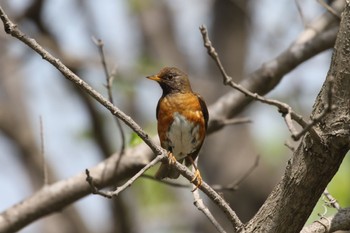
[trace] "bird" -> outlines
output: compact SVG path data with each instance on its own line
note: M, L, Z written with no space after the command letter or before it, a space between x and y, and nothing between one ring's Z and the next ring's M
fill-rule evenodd
M176 67L164 67L155 75L145 77L156 82L160 85L163 92L158 102L156 110L157 125L157 129L161 147L168 151L169 162L162 162L154 178L161 179L168 178L175 179L179 177L180 173L172 165L176 160L182 164L184 160L186 166L192 165L195 170L195 176L191 183L195 184L196 180L196 186L194 190L201 186L202 182L202 178L198 169L194 162L196 159L204 141L208 125L209 115L206 104L202 97L198 94L193 92L187 74Z

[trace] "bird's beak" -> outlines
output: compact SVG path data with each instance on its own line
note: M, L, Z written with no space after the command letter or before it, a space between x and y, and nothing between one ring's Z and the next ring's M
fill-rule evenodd
M162 81L161 80L161 78L157 75L151 75L153 76L148 76L145 78L158 82Z

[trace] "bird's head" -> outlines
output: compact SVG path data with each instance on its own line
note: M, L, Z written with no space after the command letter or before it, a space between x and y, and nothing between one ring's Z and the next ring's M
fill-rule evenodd
M161 87L163 91L163 95L173 93L183 93L190 92L192 91L188 78L187 74L180 70L174 67L166 67L162 69L161 69L158 74L146 77L147 78L151 80L158 82Z

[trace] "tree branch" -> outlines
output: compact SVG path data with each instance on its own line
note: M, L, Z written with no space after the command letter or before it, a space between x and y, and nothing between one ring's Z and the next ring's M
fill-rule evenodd
M253 93L264 95L273 89L281 81L285 74L286 74L305 61L317 54L329 48L333 47L336 36L338 30L337 26L329 27L335 24L339 19L327 11L321 16L308 25L308 26L288 48L275 58L265 63L258 69L243 80L240 85ZM240 92L234 90L224 95L213 104L209 108L211 119L209 123L208 132L215 131L225 126L216 124L216 120L231 118L243 110L252 100ZM345 0L337 0L332 3L331 7L337 12L341 12L345 5Z
M288 104L275 100L266 98L256 93L252 93L247 89L240 85L235 83L231 77L227 74L215 49L210 41L206 27L203 24L200 28L201 33L203 38L204 44L210 57L212 57L219 69L222 75L224 81L224 85L228 85L244 94L246 96L263 103L277 107L279 112L281 113L285 121L288 128L292 135L291 135L294 140L299 140L306 132L310 132L311 135L313 135L314 139L319 140L319 138L317 134L312 127L314 125L321 120L321 119L325 114L330 112L331 108L331 103L329 106L320 116L312 120L309 124L304 121L301 115L297 114ZM299 123L303 127L302 131L298 133L295 128L293 124L292 119ZM331 96L329 99L331 100Z
M142 138L143 141L158 155L162 153L160 146L155 146L149 137L133 119L132 119L115 106L89 85L75 74L58 59L53 56L38 44L34 38L30 38L18 29L16 24L12 23L1 7L0 8L0 17L3 22L4 26L5 32L16 38L20 40L32 49L37 53L42 56L42 58L52 64L57 70L61 72L63 76L73 83L78 86L107 109L114 115L120 119Z
M109 73L106 61L103 46L104 48L104 44L102 40L101 39L97 39L93 37L93 41L97 46L99 50L101 61L105 75L106 79L106 86L108 94L108 99L114 106L114 103L112 91L112 85L114 80L113 76ZM120 121L118 118L115 118L116 123L120 133L121 139L121 144L120 153L122 156L125 150L125 143L126 145L125 138L125 134Z
M259 163L260 157L258 154L254 162L248 170L238 179L227 185L221 185L215 184L211 187L217 191L236 191L242 182L246 180L253 171L257 168Z
M0 215L0 232L16 232L25 226L44 216L62 209L68 205L91 193L90 187L85 179L87 175L83 172L70 178L53 183L43 187L31 196L4 211ZM118 171L115 170L116 163L120 157L117 153L110 156L110 157L89 170L91 174L94 178L95 184L98 188L106 187L115 183L120 182L136 173L140 169L147 164L153 155L148 147L143 144L138 147L133 149L127 150L125 156L122 157Z
M217 221L208 208L204 203L202 198L201 198L198 190L196 187L196 185L193 185L193 193L194 201L194 205L208 218L210 222L214 225L218 232L222 233L226 233L226 232L223 228Z

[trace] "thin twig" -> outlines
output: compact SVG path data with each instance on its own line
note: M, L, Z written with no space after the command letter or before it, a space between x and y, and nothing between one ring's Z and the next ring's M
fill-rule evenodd
M212 128L221 128L226 126L235 125L241 124L252 123L252 120L248 118L244 117L242 118L235 118L231 119L217 118L211 119L211 120L210 124Z
M252 120L246 117L242 117L242 118L224 119L220 120L219 124L226 126L231 125L243 124L252 123Z
M313 126L314 126L318 123L329 113L335 108L332 103L333 103L332 98L333 98L334 90L333 91L334 80L333 76L330 76L328 84L327 95L327 101L326 105L323 110L319 115L315 117L311 117L311 121L305 126L303 128L299 133L292 135L292 138L296 141L300 139L305 133L311 130L313 130Z
M100 55L101 61L105 75L106 79L106 86L108 94L108 98L111 103L114 104L113 96L112 91L112 87L114 79L114 76L110 74L109 73L105 57L104 49L104 44L102 40L100 39L96 39L95 37L91 38L98 48ZM117 118L115 118L116 123L120 133L121 139L121 146L119 154L121 155L120 157L121 159L123 155L125 150L125 133L121 124L120 120ZM117 162L116 170L117 169L120 162L120 158Z
M99 191L94 184L93 176L91 177L88 170L86 170L87 177L87 181L91 188L93 193L100 195L104 197L111 198L119 195L119 193L127 188L138 178L146 171L153 166L159 162L163 160L163 162L169 162L168 159L167 152L162 148L163 153L159 155L149 163L136 174L125 183L121 186L117 187L114 191ZM236 232L243 227L243 224L238 217L235 212L231 209L226 201L205 182L203 181L201 186L197 187L201 190L223 211L231 222ZM186 166L182 164L177 161L171 166L174 166L187 180L191 181L196 177L194 173L189 170Z
M214 226L217 230L218 232L222 233L226 233L226 232L223 228L217 221L211 212L208 208L204 203L195 184L192 184L193 190L194 204L209 220ZM194 161L195 163L196 166L197 164L198 159ZM193 167L192 171L195 172L195 168Z
M169 186L175 187L178 188L189 188L192 186L189 184L184 184L176 182L174 182L167 180L162 179L164 180L162 180L158 179L151 175L146 174L142 174L141 178L144 178L149 179L156 182L168 185Z
M217 191L236 191L242 183L244 181L249 177L254 170L258 167L260 159L260 157L258 154L255 159L254 163L240 178L229 184L224 186L222 185L212 185L212 188L216 190Z
M295 0L295 3L299 14L303 24L304 28L306 28L307 24L306 20L301 7L299 0Z
M126 182L121 186L117 187L114 191L110 192L108 192L111 197L119 195L120 191L121 192L132 185L136 180L138 178L143 174L150 168L155 165L159 162L165 159L167 159L167 154L165 151L163 154L159 155L155 158L143 168L139 171L132 177Z
M119 193L123 191L127 188L131 186L136 180L137 179L149 169L153 166L155 165L162 160L166 159L167 157L165 152L165 155L161 154L157 156L149 163L135 174L134 176L129 179L122 185L117 187L115 190L111 191L102 191L97 188L94 183L93 177L90 176L88 169L86 169L86 173L87 177L86 179L90 186L92 190L92 193L95 194L100 195L107 198L111 198L119 195Z
M216 63L222 75L224 85L228 85L239 91L247 96L264 103L275 106L280 110L278 111L284 115L285 115L291 112L291 107L285 103L276 100L264 98L256 93L253 93L248 90L239 84L236 84L233 80L226 72L216 51L214 47L213 47L208 35L208 30L207 32L206 26L202 25L200 28L201 33L203 38L204 44L210 57L214 58L213 59Z
M4 24L5 32L18 39L35 51L37 53L42 56L42 58L52 64L57 70L61 72L63 76L73 83L79 87L96 100L112 113L112 114L120 119L140 136L143 140L153 151L157 155L162 153L161 148L153 143L151 139L131 117L127 115L105 98L101 94L95 90L87 83L75 74L57 58L53 56L40 45L39 45L35 39L29 37L25 34L10 20L1 7L0 8L0 17Z
M290 142L286 141L285 140L284 145L293 152L295 152L295 150L294 146L291 145Z
M199 189L209 197L226 215L229 219L233 226L235 231L233 232L239 232L244 226L234 211L230 208L228 203L210 186L205 182L203 181L201 185L197 188ZM183 165L177 161L173 165L180 173L185 178L190 181L194 180L194 178L196 178L195 174L188 169L185 165Z
M337 12L323 0L317 0L317 2L321 5L329 12L340 20L341 18L341 17L338 12Z
M248 97L266 104L271 105L277 107L278 111L281 113L292 136L298 134L293 124L292 120L296 121L300 125L304 128L309 124L302 118L302 116L293 111L291 107L287 104L276 100L266 98L250 91L239 84L236 84L233 80L226 72L216 51L211 42L209 38L207 29L205 25L200 26L200 31L202 35L205 48L206 48L209 55L216 63L222 75L224 85L227 85L239 91ZM313 128L309 126L305 132L309 132L316 140L319 139L319 136Z
M43 170L43 184L45 187L48 183L48 174L46 161L45 150L44 132L44 130L42 116L39 116L40 132L40 152L42 160Z
M88 183L91 189L91 193L102 196L106 198L111 198L111 196L106 194L105 192L98 189L93 178L90 174L90 172L87 168L85 171L86 176L86 180Z
M331 206L339 211L341 209L340 205L336 199L330 194L327 188L326 188L324 192L323 193L323 194L327 200L328 200L326 204Z

